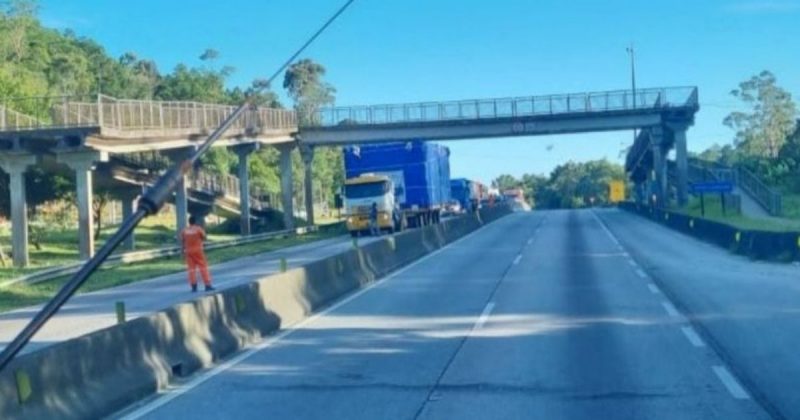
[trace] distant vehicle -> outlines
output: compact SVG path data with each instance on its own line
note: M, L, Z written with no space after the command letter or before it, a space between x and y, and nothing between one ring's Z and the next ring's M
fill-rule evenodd
M354 237L369 229L369 209L373 202L377 203L379 212L378 223L381 229L387 231L396 231L408 227L417 227L439 222L446 205L450 198L449 148L440 145L418 141L346 147L343 149L346 177L344 195L348 229Z
M524 194L524 190L518 186L517 188L513 188L504 190L502 194L506 199L515 200L513 201L523 202L525 201Z
M462 211L471 212L475 210L477 202L480 198L479 193L476 195L477 186L475 182L464 178L452 179L450 184L451 188L451 195L452 199L459 203Z
M445 213L450 214L457 214L461 213L465 211L461 204L458 200L451 200L446 203L445 208Z

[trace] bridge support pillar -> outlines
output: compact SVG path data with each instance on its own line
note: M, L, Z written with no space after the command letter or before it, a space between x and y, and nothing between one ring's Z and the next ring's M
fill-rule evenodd
M659 129L653 129L650 134L651 138L651 148L653 159L653 174L652 172L653 184L651 202L655 201L656 207L666 207L668 203L666 202L667 198L667 190L666 186L667 176L667 169L666 154L663 145L663 132Z
M79 257L83 260L91 258L95 253L94 232L93 193L93 172L95 163L99 161L107 161L108 157L104 152L78 152L62 153L57 155L57 160L74 170L76 183L76 193L78 213L78 229Z
M121 199L123 220L124 220L131 216L135 211L139 194L137 191L131 190L122 194ZM132 251L136 249L135 240L135 233L131 232L125 239L123 245L125 249Z
M286 229L294 229L293 189L292 156L294 145L289 146L282 146L278 148L280 153L280 169L281 189L282 209L284 216L284 224Z
M10 176L10 183L9 187L10 193L12 240L12 245L13 262L16 267L26 267L29 263L28 237L27 206L25 177L28 167L36 163L35 155L20 154L0 156L0 166Z
M300 151L304 167L304 197L307 225L312 226L315 224L314 217L313 185L313 168L314 150L313 146L301 144Z
M677 198L679 206L683 207L688 204L688 162L687 139L686 134L688 126L684 124L680 125L669 125L670 130L672 131L674 140L676 155L677 183Z
M181 231L188 225L188 205L187 182L187 178L185 175L177 184L175 190L175 201L176 223L176 230L177 234L176 236L179 246L181 242L180 237Z
M239 198L240 208L240 234L246 236L251 234L251 212L250 193L249 174L248 169L249 157L251 153L257 150L257 144L238 145L234 150L238 157Z

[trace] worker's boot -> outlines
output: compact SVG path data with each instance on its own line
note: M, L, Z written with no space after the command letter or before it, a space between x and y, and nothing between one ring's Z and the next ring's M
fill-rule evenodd
M198 285L195 284L191 285L191 292L197 292L197 286Z
M207 292L217 290L214 287L210 285L206 285L205 287L205 291Z

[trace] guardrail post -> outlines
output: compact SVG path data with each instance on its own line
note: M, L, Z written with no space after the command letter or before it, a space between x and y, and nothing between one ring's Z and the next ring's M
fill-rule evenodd
M118 301L115 303L115 307L117 322L118 324L122 324L126 322L126 312L125 305L124 301Z
M286 272L288 268L288 264L286 259L285 257L281 257L280 260L280 272Z

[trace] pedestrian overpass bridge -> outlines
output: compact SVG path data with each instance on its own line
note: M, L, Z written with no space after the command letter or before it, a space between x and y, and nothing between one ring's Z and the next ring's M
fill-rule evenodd
M249 155L259 147L270 146L280 149L281 201L285 225L293 226L291 151L299 147L305 169L306 215L313 224L313 206L310 176L314 147L377 142L417 140L448 140L593 132L638 129L640 133L628 154L626 168L639 189L663 203L668 197L666 155L675 147L678 172L677 198L681 204L686 202L686 132L699 108L697 87L670 87L585 93L437 102L322 108L314 114L308 124L299 125L295 111L253 106L242 115L214 146L232 148L239 156L238 180L231 182L240 191L226 195L236 199L241 215L252 214L250 198L257 195L250 186L247 165ZM10 175L12 226L12 243L15 265L27 265L27 230L24 174L30 166L55 161L76 174L81 256L86 258L93 253L92 192L92 175L99 162L107 162L110 156L149 151L161 153L177 161L197 146L235 110L236 106L182 101L130 100L98 95L90 97L58 97L22 98L0 101L0 167ZM189 212L187 186L181 185L175 199L179 227L183 225ZM243 234L250 233L250 217L241 217ZM129 190L119 196L132 197Z

